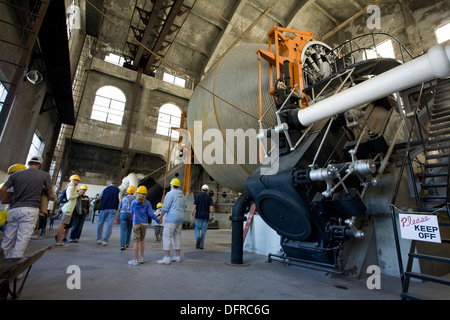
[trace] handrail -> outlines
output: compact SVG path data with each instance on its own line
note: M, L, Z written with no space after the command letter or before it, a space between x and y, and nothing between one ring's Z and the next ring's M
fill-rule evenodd
M403 176L406 164L411 173L413 172L412 165L410 150L411 142L413 134L414 129L417 122L419 130L422 142L423 142L422 132L419 121L418 114L420 110L421 100L419 97L417 105L414 111L414 115L410 118L414 120L413 121L410 128L409 128L407 144L405 149L405 153L394 191L394 195L393 196L390 204L391 210L391 217L393 225L394 237L398 260L402 287L403 293L405 292L406 282L402 258L399 238L396 215L395 214L396 207L395 205ZM419 203L419 197L417 188L415 183L413 183L414 196L415 196L417 206ZM424 86L424 82L421 87L420 96L421 97L423 92Z
M408 54L411 59L414 59L414 57L410 51L405 47L403 45L397 38L390 34L381 32L375 33L370 33L357 36L351 39L347 40L332 50L335 54L340 55L341 52L347 44L350 44L351 52L348 54L353 54L354 52L368 49L364 47L362 49L355 41L362 38L368 37L372 38L373 45L373 49L376 53L376 44L375 35L383 35L395 41L399 47L402 58L403 64L405 61L404 50ZM352 48L353 43L358 49L353 51ZM366 60L367 58L367 52L366 54Z

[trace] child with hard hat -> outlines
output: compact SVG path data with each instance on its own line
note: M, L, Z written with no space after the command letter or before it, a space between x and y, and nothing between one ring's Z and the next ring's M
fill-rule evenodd
M164 223L162 218L161 217L161 210L162 204L163 203L159 202L156 207L157 211L156 209L155 215L161 220L161 223L160 224L156 224L154 225L155 237L155 241L153 242L157 242L161 243L162 241L163 223Z
M160 219L158 219L154 213L150 203L146 198L147 192L147 188L144 186L139 186L136 193L136 198L131 204L131 213L133 217L134 248L134 259L129 261L128 264L136 266L137 265L144 262L145 243L144 243L146 232L148 225L149 218L153 219L159 223L160 223ZM139 257L140 252L140 259Z
M123 197L119 205L120 219L120 238L121 250L125 250L125 248L129 247L132 230L132 223L131 204L136 198L134 195L137 189L133 186L129 186L127 189L127 196Z

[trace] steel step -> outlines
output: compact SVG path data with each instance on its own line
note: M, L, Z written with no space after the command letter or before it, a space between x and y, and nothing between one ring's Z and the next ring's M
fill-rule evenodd
M448 152L440 152L442 153L429 154L428 153L425 157L427 161L430 160L445 158L448 158L449 154Z
M412 272L405 272L405 275L408 277L420 279L425 281L429 281L441 284L450 286L450 279L447 279L430 275L423 274Z
M446 212L446 208L445 207L435 208L421 207L416 209L418 210L416 211L421 212Z
M437 119L433 120L430 121L431 125L442 124L446 123L450 121L450 116L444 116Z
M433 115L431 117L434 121L434 119L438 119L445 116L449 116L450 114L450 106L447 110L439 112L433 112Z
M435 256L423 254L413 253L409 253L408 255L413 258L414 258L433 261L446 263L450 263L450 258L445 257Z
M434 131L444 129L448 129L449 125L450 124L444 123L442 124L438 124L432 125L429 127L430 131Z
M449 153L447 152L445 153L429 154L426 155L426 160L438 159L443 158L447 158L449 157Z
M447 176L448 174L448 172L430 172L432 173L428 172L430 173L425 173L424 172L423 177L427 178L432 177L436 177Z
M450 102L443 102L443 101L437 104L433 104L433 105L430 109L430 110L433 116L434 115L438 113L442 113L448 111L450 108Z
M448 167L448 163L449 164L447 160L444 160L436 163L426 163L424 164L424 168L428 169L429 168L447 167Z
M429 183L421 184L421 187L424 188L438 188L447 187L447 182L442 182L438 183Z
M442 143L439 143L435 144L430 144L430 145L426 147L426 151L430 151L445 150L450 149L450 144L448 143L446 144Z
M421 198L419 199L426 200L438 200L442 199L442 200L447 198L447 196L445 195L423 195L419 196Z
M443 128L445 129L443 130L441 130L437 129L439 130L430 131L429 136L433 137L435 136L446 135L450 134L450 128L448 129ZM431 130L431 127L430 128Z

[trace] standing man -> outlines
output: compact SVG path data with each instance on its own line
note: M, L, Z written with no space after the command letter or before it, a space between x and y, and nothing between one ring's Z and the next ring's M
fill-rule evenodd
M28 163L28 169L19 171L11 175L0 190L0 198L3 204L10 203L9 211L6 228L2 245L6 258L22 258L35 227L39 212L42 191L45 190L46 195L53 198L53 190L49 173L40 170L43 160L40 156L33 156ZM15 188L13 194L6 192L11 187Z
M86 216L89 214L89 197L85 194L88 189L87 185L82 185L78 192L78 196L75 208L72 215L72 225L70 237L70 242L78 242L80 238Z
M210 211L212 220L214 217L214 206L212 198L208 195L209 187L205 183L202 187L202 192L196 196L194 202L190 218L191 221L194 221L194 211L195 213L195 227L196 249L203 249L204 245L204 240L207 232L209 219L210 219Z
M171 191L167 193L164 199L163 205L161 208L161 215L160 220L164 219L163 244L163 248L165 255L162 259L157 261L158 264L169 264L172 262L180 262L181 237L181 233L184 214L185 206L185 199L180 188L180 181L177 177L171 180ZM175 252L175 254L171 259L170 256L171 243Z
M97 229L97 244L103 244L103 246L107 246L110 237L112 232L113 223L119 204L119 199L120 189L116 185L116 180L109 180L109 186L104 189L99 196L98 200L101 200L100 212L99 217L99 221ZM102 242L103 230L103 226L106 220L107 224L106 231Z

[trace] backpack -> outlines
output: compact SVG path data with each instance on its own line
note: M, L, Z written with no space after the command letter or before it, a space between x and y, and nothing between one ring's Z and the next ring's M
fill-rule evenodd
M59 203L62 204L63 204L67 202L68 202L68 200L66 196L66 188L62 193L59 199Z

